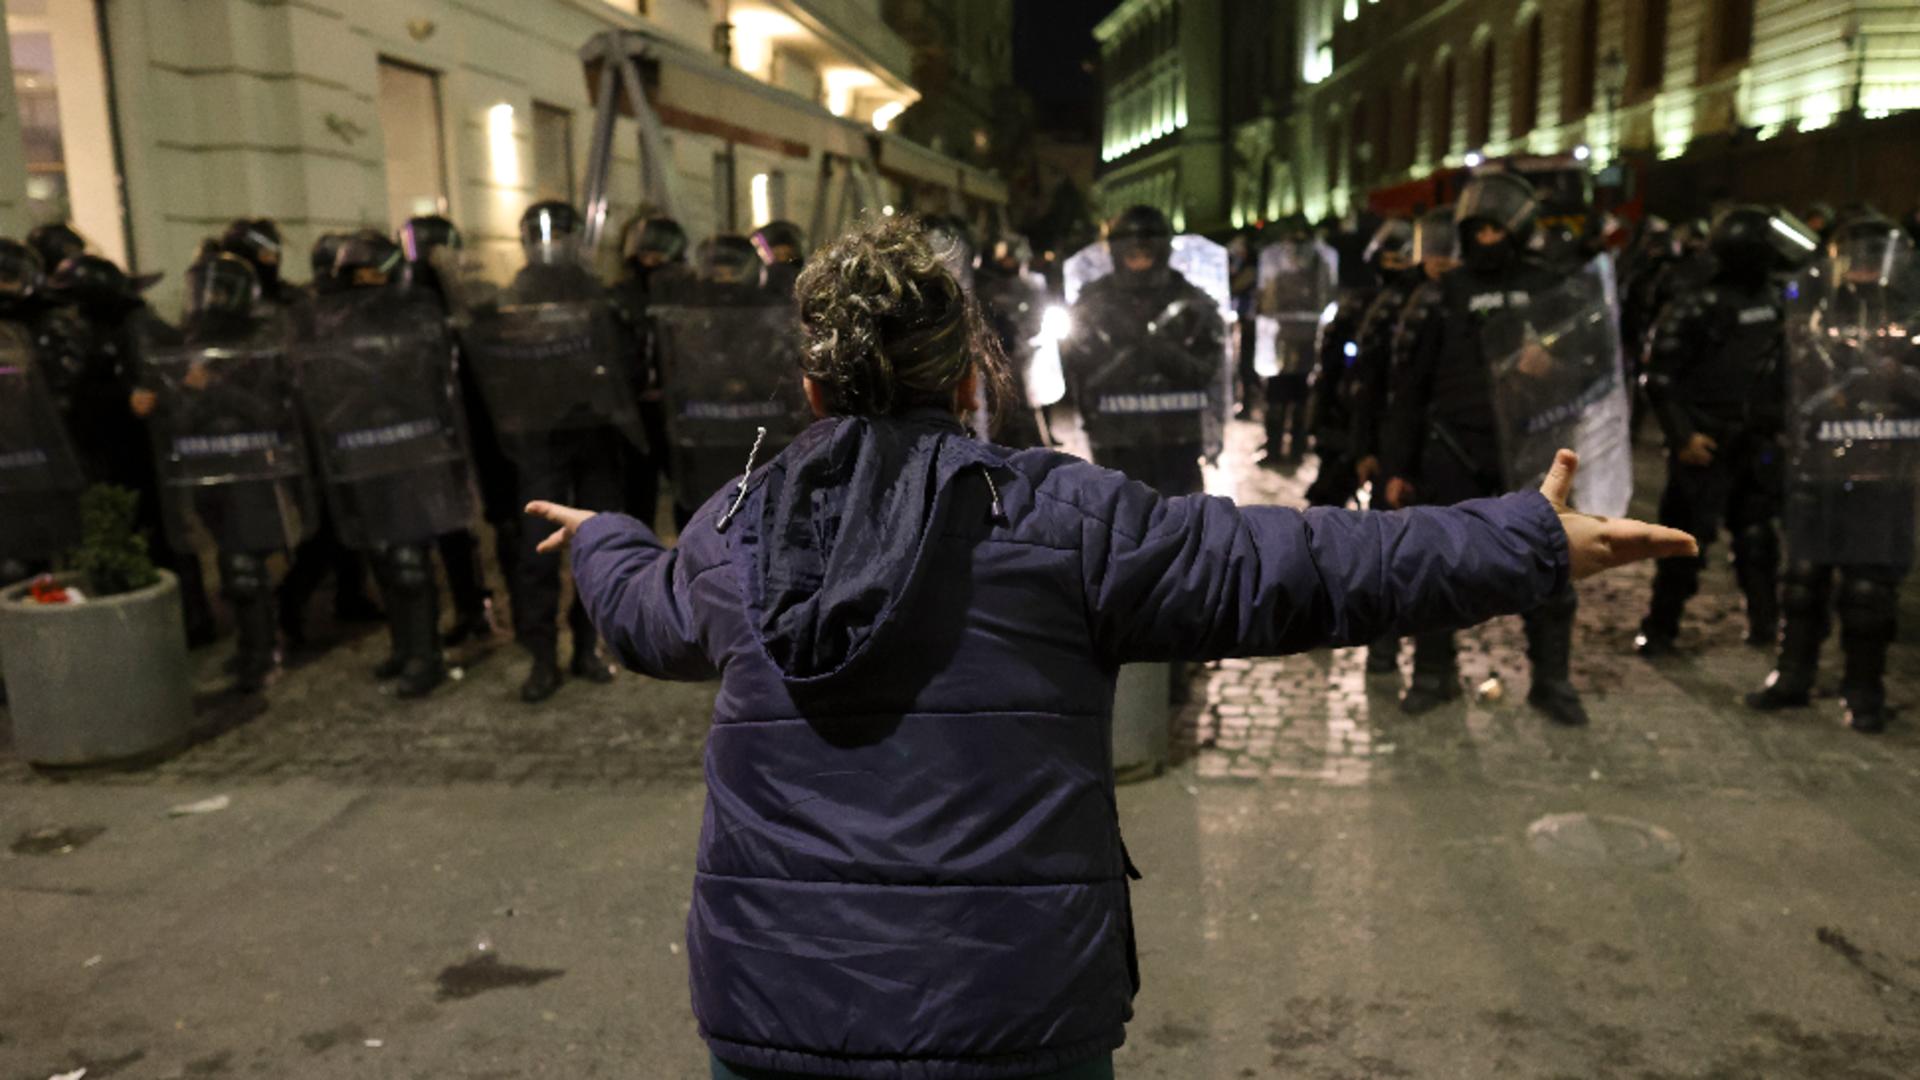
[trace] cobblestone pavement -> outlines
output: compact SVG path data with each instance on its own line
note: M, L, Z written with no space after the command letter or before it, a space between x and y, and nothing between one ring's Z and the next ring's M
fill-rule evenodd
M1583 584L1574 672L1595 721L1588 730L1556 730L1524 705L1527 671L1519 619L1499 619L1460 635L1465 701L1418 719L1403 717L1395 705L1402 679L1365 676L1362 649L1333 650L1271 660L1229 661L1196 670L1191 704L1174 718L1174 759L1206 781L1298 780L1344 786L1455 777L1497 785L1551 788L1590 784L1756 793L1862 786L1920 793L1920 743L1910 722L1877 739L1854 736L1839 726L1839 705L1830 695L1813 709L1760 718L1736 700L1765 679L1772 657L1741 645L1742 621L1728 570L1712 569L1689 614L1682 658L1655 667L1632 655L1631 638L1647 596L1649 568L1626 570ZM262 703L220 695L224 646L198 653L209 737L167 762L141 770L83 774L87 782L128 785L307 778L367 786L487 783L560 788L608 788L654 781L696 779L713 688L623 675L608 687L572 682L544 706L526 707L515 696L526 658L504 636L489 647L456 654L462 676L423 702L401 702L382 692L367 673L383 657L383 632L334 630L342 635L331 650L297 657ZM1257 425L1238 423L1210 487L1247 503L1298 505L1315 472L1311 462L1290 473L1253 465L1261 435ZM1899 703L1915 700L1920 651L1900 644L1890 664L1892 698ZM1648 513L1659 486L1657 460L1642 452L1639 512ZM15 758L0 755L0 783L46 781ZM1472 691L1495 674L1503 683L1502 701L1477 702Z

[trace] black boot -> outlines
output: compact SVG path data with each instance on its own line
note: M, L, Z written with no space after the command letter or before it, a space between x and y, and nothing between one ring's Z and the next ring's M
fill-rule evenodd
M1401 711L1408 715L1422 715L1459 698L1461 693L1454 637L1451 632L1417 635L1415 641L1413 672L1408 689L1401 700Z
M1838 604L1840 613L1845 661L1841 691L1846 704L1849 724L1855 731L1872 734L1883 732L1888 722L1884 678L1888 649L1897 634L1898 576L1890 578L1851 568L1844 572Z
M1398 657L1400 649L1400 639L1396 636L1388 635L1369 643L1365 669L1367 675L1389 675L1398 673Z
M490 594L484 586L479 560L479 541L471 531L463 530L438 537L437 544L445 572L456 617L452 627L445 637L445 645L457 646L472 640L486 641L496 633Z
M594 684L607 684L615 680L615 673L612 667L599 653L597 639L589 638L583 640L577 637L568 671L572 676Z
M1654 660L1677 653L1676 642L1685 605L1697 591L1700 559L1696 558L1660 560L1656 567L1649 610L1635 639L1636 651L1643 657Z
M1785 619L1780 638L1780 650L1776 666L1761 690L1745 695L1745 703L1756 710L1767 711L1808 706L1817 673L1820 649L1830 630L1831 569L1797 565L1788 570L1782 597Z
M221 556L222 586L232 610L236 633L236 653L234 665L234 691L241 694L257 694L268 684L277 666L275 598L264 556L247 552Z
M551 642L529 643L527 647L532 659L532 667L520 690L521 701L530 704L544 702L553 696L561 686L562 678L557 659L557 646Z
M1748 630L1745 641L1750 646L1771 649L1778 644L1780 633L1779 543L1770 520L1745 527L1734 534L1733 545L1735 577L1744 596Z
M1532 671L1532 684L1527 701L1553 722L1565 726L1585 726L1589 718L1578 693L1570 681L1570 656L1577 600L1570 589L1526 617L1525 628Z
M387 555L389 590L387 596L396 654L401 660L395 691L399 698L416 698L428 694L445 680L446 674L439 637L437 588L425 545L410 545L394 549Z

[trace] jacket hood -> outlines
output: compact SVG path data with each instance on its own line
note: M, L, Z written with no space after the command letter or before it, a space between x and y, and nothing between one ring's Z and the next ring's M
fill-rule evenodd
M962 471L995 463L986 445L975 442L951 415L928 409L888 418L835 418L815 423L766 468L742 515L746 525L735 538L749 575L748 602L756 631L768 655L788 683L818 682L848 670L888 635L923 577L931 539L941 532L955 501L954 480Z

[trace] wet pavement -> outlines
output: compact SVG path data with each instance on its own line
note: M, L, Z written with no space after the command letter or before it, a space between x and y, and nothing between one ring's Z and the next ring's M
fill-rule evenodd
M1122 790L1123 827L1146 878L1135 887L1145 985L1119 1063L1128 1077L1914 1077L1920 1051L1920 736L1910 708L1878 739L1848 733L1830 694L1809 710L1758 717L1736 701L1764 677L1771 658L1747 648L1729 571L1717 561L1689 615L1681 659L1651 666L1630 653L1650 574L1635 570L1583 585L1575 675L1595 720L1584 730L1555 729L1528 709L1519 620L1500 620L1462 635L1465 701L1414 720L1397 713L1398 679L1365 676L1361 649L1198 668L1191 703L1175 716L1175 763L1164 776ZM622 677L607 687L572 683L543 708L514 699L523 661L509 644L464 657L463 677L423 703L398 702L369 680L383 643L367 633L292 666L261 710L218 696L219 650L200 657L212 736L161 765L136 771L47 777L0 755L0 1080L93 1077L704 1077L688 1005L682 934L701 797L699 756L712 689ZM1237 425L1217 485L1247 501L1295 502L1312 474L1260 471L1248 461L1257 432ZM1920 650L1902 643L1891 661L1893 700L1915 702ZM180 805L224 793L227 809L170 817ZM1471 691L1497 674L1500 700L1477 700Z

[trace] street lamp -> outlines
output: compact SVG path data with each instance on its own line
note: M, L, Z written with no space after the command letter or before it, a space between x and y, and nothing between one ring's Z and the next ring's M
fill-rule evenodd
M1622 142L1619 131L1618 110L1626 82L1627 62L1618 46L1610 46L1600 59L1598 77L1606 101L1608 142L1610 149L1608 155L1609 163L1620 156Z

